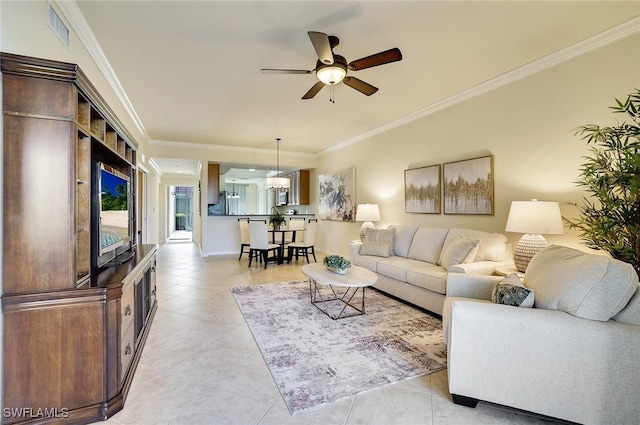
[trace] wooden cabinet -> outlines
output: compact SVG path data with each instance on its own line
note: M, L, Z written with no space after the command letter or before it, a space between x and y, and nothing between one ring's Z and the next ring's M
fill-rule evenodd
M135 188L137 144L77 66L72 64L2 53L0 59L2 72L3 130L3 284L2 305L4 322L2 353L3 385L2 404L4 409L3 424L48 422L55 413L55 423L88 423L104 419L122 408L157 305L155 298L155 245L133 246L133 259L119 266L101 270L94 263L92 253L98 242L92 229L96 220L96 189L92 175L92 163L100 161L131 177L131 187ZM135 289L141 283L147 291L138 296ZM130 221L131 235L135 235L134 212ZM130 195L132 209L136 206L134 190ZM32 417L39 410L44 416Z
M290 180L290 185L288 197L288 205L309 205L310 201L310 174L309 170L300 170L286 175Z
M207 204L211 205L214 204L218 204L219 200L219 193L220 189L219 185L220 175L220 168L219 164L215 163L208 163L208 177L207 200Z

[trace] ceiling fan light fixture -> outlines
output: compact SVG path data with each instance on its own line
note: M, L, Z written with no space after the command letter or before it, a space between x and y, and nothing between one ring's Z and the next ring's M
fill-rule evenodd
M317 78L322 82L327 85L334 85L342 82L346 75L347 71L346 65L337 62L331 65L322 65L317 69L316 74Z

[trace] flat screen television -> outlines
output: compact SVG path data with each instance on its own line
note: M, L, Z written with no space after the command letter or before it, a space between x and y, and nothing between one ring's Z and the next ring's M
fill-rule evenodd
M95 248L96 265L100 268L106 265L113 265L127 260L130 256L125 253L131 248L130 181L129 176L103 163L97 162L94 173L97 197L94 198L95 212L95 229L97 242Z

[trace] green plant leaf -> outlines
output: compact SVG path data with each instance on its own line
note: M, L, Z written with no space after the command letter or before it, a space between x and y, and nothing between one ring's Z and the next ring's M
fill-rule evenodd
M579 217L573 220L563 219L568 227L578 231L582 240L591 248L606 250L615 258L632 264L636 271L640 273L640 126L640 90L636 89L623 101L615 99L617 106L609 107L616 113L625 113L633 120L633 124L623 122L615 127L603 127L593 124L584 125L574 128L574 134L581 137L589 147L590 156L585 157L575 184L584 189L588 196L583 197L583 205L578 205Z

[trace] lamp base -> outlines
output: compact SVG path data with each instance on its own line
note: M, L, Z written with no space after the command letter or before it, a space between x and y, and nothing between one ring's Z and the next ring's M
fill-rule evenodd
M366 233L366 229L369 228L375 228L375 227L371 221L364 221L360 229L360 233L359 234L361 241L364 241Z
M529 263L536 254L547 246L547 241L541 234L524 234L516 245L514 256L514 262L517 269L522 273L526 272Z

